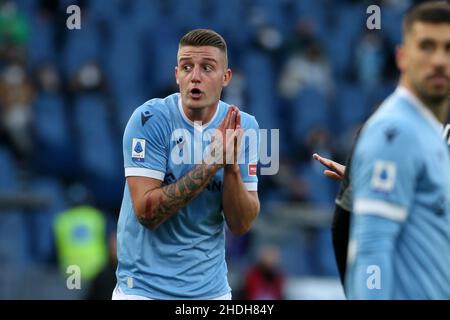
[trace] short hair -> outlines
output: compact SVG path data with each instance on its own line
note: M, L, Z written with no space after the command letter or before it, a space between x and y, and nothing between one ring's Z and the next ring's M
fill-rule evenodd
M226 62L227 60L227 47L226 43L224 39L221 35L214 31L209 29L196 29L189 32L182 37L179 43L179 49L183 46L192 46L196 47L203 46L210 46L215 47L225 54Z
M408 10L403 21L403 34L405 35L411 31L412 25L416 22L422 22L435 24L446 23L450 23L450 4L446 1L428 1L415 6L414 6Z

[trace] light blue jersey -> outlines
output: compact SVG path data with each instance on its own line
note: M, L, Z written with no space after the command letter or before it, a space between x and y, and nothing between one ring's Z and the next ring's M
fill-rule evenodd
M448 147L442 137L442 126L425 106L406 89L399 87L394 94L389 97L369 120L361 132L353 158L351 177L353 188L352 218L348 254L348 267L346 281L346 291L348 299L450 299L450 161Z
M118 264L117 273L118 285L125 294L144 296L154 299L209 299L225 295L231 291L227 279L227 268L225 258L224 216L222 210L223 170L221 168L206 188L185 207L181 209L153 231L142 226L136 218L127 183L125 187L124 194L118 225ZM219 126L228 111L229 105L220 100L217 111L209 123L200 125L189 120L183 112L178 92L163 99L152 99L135 110L126 127L123 142L125 176L141 176L159 179L166 184L174 183L192 169L198 159L198 145L203 150L210 141L210 132ZM240 165L242 179L248 191L257 191L256 165L258 161L258 152L259 136L255 136L258 140L255 144L250 143L250 139L245 139L244 157L246 162ZM257 133L259 129L255 118L241 111L241 126L245 131ZM205 143L195 144L194 137L204 139Z

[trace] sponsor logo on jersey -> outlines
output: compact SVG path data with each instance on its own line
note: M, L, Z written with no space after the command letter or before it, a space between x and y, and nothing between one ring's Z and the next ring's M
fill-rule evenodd
M248 167L248 175L251 176L256 176L257 174L257 164L249 164Z

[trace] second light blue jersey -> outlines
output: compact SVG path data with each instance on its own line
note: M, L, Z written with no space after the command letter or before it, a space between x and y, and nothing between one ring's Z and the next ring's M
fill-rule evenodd
M380 108L369 120L361 132L353 157L351 177L353 188L352 219L348 255L348 265L346 281L346 294L349 299L450 299L450 163L448 147L442 138L442 127L427 108L407 90L401 87L383 103Z
M127 183L126 185L118 225L118 265L117 274L118 284L125 294L145 296L154 299L206 299L218 297L229 293L231 289L228 284L225 257L224 217L222 210L223 169L220 169L205 189L185 207L181 209L153 231L142 226L136 218ZM123 142L125 176L140 176L158 179L167 184L173 183L189 172L202 157L203 152L210 141L212 129L217 128L227 113L229 105L220 100L216 113L208 124L192 123L183 112L179 94L173 94L164 99L152 99L135 110L126 127ZM240 168L243 181L248 191L257 191L256 165L258 161L259 128L255 118L241 111L241 125L249 137L255 134L256 141L250 138L245 140L245 147Z

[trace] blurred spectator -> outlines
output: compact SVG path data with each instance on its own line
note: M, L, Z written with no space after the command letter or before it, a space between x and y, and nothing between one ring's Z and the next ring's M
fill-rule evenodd
M55 65L50 62L44 64L40 66L37 75L37 82L40 92L45 93L51 94L56 93L61 91L61 81L59 73Z
M383 80L383 73L386 63L387 57L386 52L388 52L385 40L379 32L374 32L369 30L363 34L356 47L355 52L355 61L354 59L357 79L368 91L376 90Z
M263 50L268 52L272 52L277 51L281 47L283 39L282 35L279 30L274 27L270 25L263 25L257 28L255 41L256 46Z
M244 288L245 299L250 300L278 300L283 299L284 281L284 274L279 268L279 251L277 247L273 246L265 246L260 250L257 262L248 272L245 278L245 290Z
M81 271L81 278L84 280L91 280L98 275L107 263L108 257L108 251L106 241L106 223L104 214L100 211L92 206L85 205L70 208L60 213L56 218L54 224L54 228L59 265L62 272L65 273L67 268L72 265L78 266Z
M289 56L296 52L303 52L308 46L316 41L315 29L313 21L306 19L302 19L297 23L293 32L293 36L290 37L286 42L283 49Z
M315 88L326 95L330 94L333 88L333 82L331 76L331 70L328 62L319 43L316 41L308 44L304 50L294 52L287 60L283 68L280 81L280 92L283 97L290 100L295 98L304 87L309 86Z
M23 45L26 41L28 37L28 28L27 23L23 16L18 11L16 3L13 1L3 1L0 5L0 43L10 43L14 45Z
M15 151L21 156L29 156L32 151L32 139L30 129L32 115L32 111L31 107L34 95L34 88L23 66L18 64L10 64L4 70L0 76L0 119L1 117L0 129L4 130L10 143Z
M76 92L101 91L105 89L105 82L103 74L101 69L99 65L95 62L91 62L85 64L77 71L73 80L72 81L72 89Z

